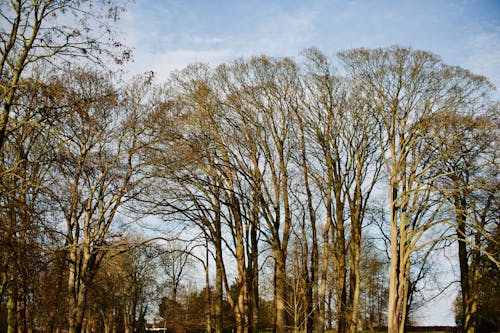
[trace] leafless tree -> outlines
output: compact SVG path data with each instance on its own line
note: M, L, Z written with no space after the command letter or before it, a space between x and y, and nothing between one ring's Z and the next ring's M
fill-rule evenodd
M376 120L381 129L379 141L383 154L385 168L389 182L389 198L391 234L390 239L390 256L391 260L388 311L388 332L403 332L407 313L406 307L409 289L408 281L411 267L411 254L415 251L429 245L431 241L423 237L435 229L437 234L442 221L438 216L444 201L435 200L435 188L436 176L431 176L429 170L436 162L428 157L425 137L428 130L429 119L434 115L441 112L459 108L480 93L486 79L474 75L463 69L445 65L440 58L430 53L398 47L392 47L387 49L376 49L372 50L360 49L343 52L340 56L344 66L354 81L358 82L362 93L368 102L368 111Z
M0 256L0 299L7 295L9 332L15 331L18 327L25 330L32 326L32 317L27 313L34 290L36 276L46 263L44 246L51 240L53 227L46 219L46 209L48 205L45 185L51 153L54 147L50 145L48 125L45 121L47 115L43 111L49 97L54 91L43 83L43 75L23 81L22 93L15 98L15 114L10 118L9 129L15 129L5 143L4 148L0 153L0 185L1 189L0 198L1 212L0 242L2 250Z
M62 2L50 0L36 1L15 0L0 2L0 41L1 45L0 70L0 98L1 102L0 127L0 150L3 149L8 127L9 118L22 80L33 69L33 65L43 62L45 64L56 64L76 58L89 60L95 63L103 64L105 58L121 62L128 58L129 52L118 42L113 39L110 28L110 23L117 19L123 8L120 4L114 2L98 1L66 1Z
M57 210L66 224L65 237L69 273L68 278L69 308L69 332L80 332L85 309L88 286L94 278L107 251L113 223L119 216L119 210L125 202L132 200L144 184L143 170L145 166L142 156L149 142L148 123L148 110L143 106L144 92L135 88L148 86L149 77L139 78L141 84L131 84L130 89L120 93L114 88L106 74L100 72L75 69L60 77L53 77L59 84L60 94L57 101L62 114L51 130L59 148L55 154L55 161L51 180L52 198L57 205Z
M434 152L437 160L436 165L436 171L446 175L441 179L440 187L443 197L451 207L451 215L455 217L451 223L456 234L460 272L460 284L462 308L461 321L464 332L474 332L477 324L475 320L479 301L478 288L481 272L480 261L483 256L487 242L493 239L495 221L497 217L494 212L497 208L498 202L498 105L491 105L483 111L476 108L470 111L466 109L453 110L440 114L435 117L431 128L433 141L436 147ZM486 253L495 263L498 267L494 254Z

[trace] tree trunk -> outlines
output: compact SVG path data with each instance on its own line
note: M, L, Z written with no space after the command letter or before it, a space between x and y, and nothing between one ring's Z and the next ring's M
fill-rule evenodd
M124 311L123 317L124 323L124 332L127 333L131 333L132 331L132 327L131 318L127 311Z
M211 333L212 331L212 300L210 287L209 270L209 256L208 237L209 236L205 235L205 279L206 301L206 331L207 333Z
M389 295L387 313L387 319L388 333L399 333L399 311L397 302L399 297L398 293L399 285L399 248L397 214L396 202L397 194L396 185L394 185L395 179L396 176L393 175L391 180L392 188L390 195L391 208L390 213L391 234L390 245L390 267L389 290Z
M237 266L239 291L235 305L236 333L248 333L249 326L248 309L248 301L247 276L248 274L246 265L245 250L245 243L243 237L243 223L240 210L239 200L234 196L231 197L231 209L233 217L235 238L236 254Z
M331 313L329 308L325 310L326 305L330 306L330 302L327 299L327 289L328 285L327 282L329 266L330 244L330 239L331 217L329 213L327 213L327 219L326 224L323 231L323 251L322 255L321 276L321 281L318 294L319 307L318 312L318 318L316 322L316 332L320 333L324 332L326 312ZM331 322L331 317L327 317L329 318L328 325L329 327ZM327 202L329 201L328 198L330 196L327 196Z
M457 227L456 228L457 236L459 240L458 243L458 252L460 272L460 282L461 290L462 310L461 314L462 322L462 332L467 333L473 333L475 328L471 327L471 314L472 310L471 305L472 301L471 296L470 282L469 263L466 239L466 214L467 204L464 197L459 194L455 195L453 202L455 210Z
M83 321L86 305L87 283L84 276L87 266L88 254L83 254L84 258L78 258L77 248L70 250L68 286L69 300L68 321L69 327L68 333L82 333ZM84 261L78 265L79 260Z
M257 223L257 219L255 219L252 224L251 233L251 241L252 253L251 257L252 263L252 268L250 272L251 276L251 307L252 311L251 315L252 320L251 331L253 332L257 332L259 323L259 274L258 251L257 230L258 226Z
M326 315L327 323L327 330L333 330L334 317L332 301L333 301L333 296L334 292L333 288L329 287L328 290L327 295L328 293L327 300L327 311Z
M276 296L275 294L276 302L276 333L286 333L287 331L286 294L286 280L285 261L286 259L281 249L275 249L274 252L276 264L275 276L276 280L275 285Z
M360 284L361 280L360 273L361 247L361 223L359 213L356 213L352 220L352 232L350 248L351 252L350 267L350 281L349 288L350 286L349 300L350 316L348 324L348 329L349 333L357 333L359 296L360 294Z
M223 267L222 246L222 236L220 228L220 219L217 219L216 224L216 236L215 240L216 262L216 270L215 293L214 315L215 323L215 333L223 333L223 277L224 271Z
M10 288L11 290L8 296L7 307L7 333L17 333L18 328L17 317L17 288L14 286Z
M337 294L338 299L337 300L337 322L336 326L337 330L337 333L346 333L346 316L348 310L346 306L347 297L346 282L346 271L345 260L340 260L344 262L340 263L339 272L337 283L338 283Z
M69 333L82 333L84 315L85 311L85 300L86 286L82 283L77 294L76 300L70 300L74 297L70 297L69 329Z
M335 227L332 231L332 238L334 241L334 251L335 249L334 257L336 258L337 270L337 303L336 308L337 324L336 322L337 333L345 333L346 329L346 320L345 320L348 310L346 306L347 298L346 280L347 276L347 267L346 262L347 250L345 244L344 212L344 203L340 180L337 175L337 181L334 187L335 203L335 216L336 220Z

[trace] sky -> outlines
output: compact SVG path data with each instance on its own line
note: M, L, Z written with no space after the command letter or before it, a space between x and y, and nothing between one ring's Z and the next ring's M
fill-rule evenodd
M165 80L171 71L183 68L192 62L202 62L214 65L240 57L259 55L299 57L301 50L315 46L328 56L343 50L360 47L371 48L399 45L429 51L441 56L447 64L458 65L485 76L498 88L493 95L493 99L500 100L500 4L500 0L458 0L454 1L434 0L401 0L397 1L381 0L301 0L219 0L136 0L129 4L118 25L118 29L124 43L133 49L133 62L126 66L129 76L153 70L159 80ZM431 325L455 325L451 307L454 297L454 288L419 312L420 324ZM448 265L443 271L450 270Z
M280 0L136 0L129 4L119 23L118 28L126 45L133 48L134 63L126 65L130 75L153 70L160 80L166 79L172 70L181 69L192 62L202 62L214 65L240 57L260 55L299 57L300 51L314 46L329 56L343 50L360 47L371 48L399 45L430 51L442 57L447 64L460 66L487 77L500 89L500 0L412 0L391 1L387 0ZM497 101L500 96L498 89L493 96Z

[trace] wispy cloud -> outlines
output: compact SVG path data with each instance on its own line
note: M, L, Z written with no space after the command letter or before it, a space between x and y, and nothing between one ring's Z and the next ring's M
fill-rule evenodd
M292 0L282 1L238 0L204 1L150 0L136 2L130 6L122 21L122 29L126 38L125 42L134 48L135 62L130 70L152 69L164 72L181 67L193 61L202 61L215 64L235 57L265 54L276 56L294 56L307 47L316 46L328 54L354 47L377 47L398 44L431 51L440 55L449 63L463 66L488 77L500 87L500 37L498 17L498 5L493 5L490 0L464 0L451 3L445 0L424 0L418 1L402 0L397 3L387 0L370 1L316 0L304 1Z
M468 56L465 60L465 66L473 71L487 76L495 85L497 89L496 95L500 96L499 88L500 90L500 26L494 26L491 30L472 35L468 38L467 43L470 52Z
M231 37L210 37L196 36L192 36L188 38L190 38L194 44L210 45L213 44L219 44L231 41Z
M152 53L146 52L141 52L137 53L133 63L132 63L127 66L128 74L132 75L149 71L155 72L156 77L161 81L166 80L172 71L184 68L189 64L198 62L207 63L211 65L215 65L227 59L231 56L232 52L231 50L221 49L202 50L182 49L172 50L172 51Z

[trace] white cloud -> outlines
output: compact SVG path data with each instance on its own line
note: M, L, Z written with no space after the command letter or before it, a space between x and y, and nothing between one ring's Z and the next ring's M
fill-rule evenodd
M209 37L195 36L191 36L190 38L194 44L218 44L228 42L231 40L231 37Z
M279 8L275 8L269 12L265 16L252 30L246 33L244 37L238 40L233 38L232 48L234 49L234 56L246 56L262 54L285 56L297 55L298 51L306 47L312 46L316 33L316 25L318 17L318 11L312 6L308 7L296 8L292 10L283 10Z
M133 62L127 65L127 69L130 75L151 71L155 72L156 77L161 81L164 81L172 71L186 67L189 64L199 62L215 65L223 61L231 56L232 51L225 49L196 50L190 49L178 49L176 50L161 52L146 52L144 51L136 53Z
M477 33L469 38L468 43L470 51L468 58L465 61L465 65L473 71L482 74L487 74L489 79L496 85L497 89L500 89L500 26L497 26L487 32Z

